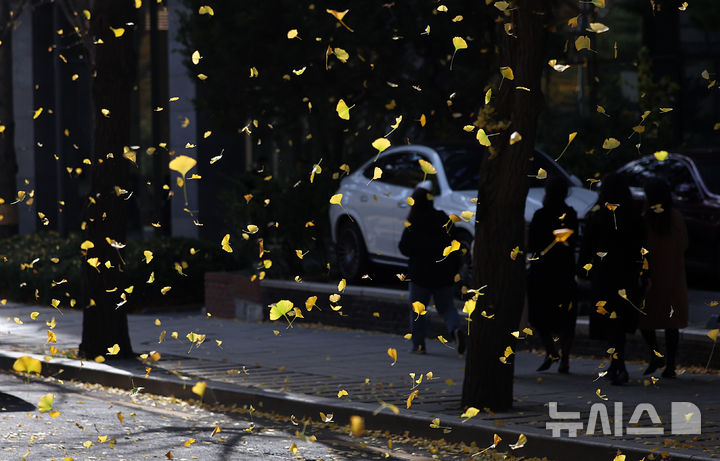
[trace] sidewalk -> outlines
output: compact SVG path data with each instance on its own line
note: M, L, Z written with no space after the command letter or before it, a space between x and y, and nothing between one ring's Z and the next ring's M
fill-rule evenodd
M318 412L334 413L336 423L345 424L350 414L364 415L368 428L388 429L398 434L408 431L413 435L476 443L481 448L491 445L493 432L504 438L498 450L503 451L523 433L528 439L526 446L512 453L519 456L545 456L552 460L612 460L619 449L631 459L712 459L720 453L720 376L684 373L677 379L642 384L643 363L630 364L631 384L613 388L603 379L596 380L601 360L577 359L571 362L571 375L565 376L552 372L539 374L534 371L542 357L529 353L518 353L516 360L515 407L512 412L490 415L484 411L463 423L460 406L464 361L451 349L435 341L429 342L428 356L409 355L410 344L398 335L304 325L299 318L291 329L284 320L271 323L246 323L194 314L133 315L129 317L131 336L136 353L159 351L163 359L154 364L147 379L144 364L134 361L113 361L103 364L56 358L44 364L43 372L64 379L79 379L128 389L143 386L145 392L169 394L184 398L197 398L189 390L199 379L208 383L204 401L253 406L259 409L318 420ZM78 348L83 317L79 311L65 311L8 303L0 320L0 366L9 369L16 357L30 352L40 357L48 354L46 321L55 316L58 350ZM584 435L591 404L604 402L613 420L613 402L624 403L623 418L625 428L637 403L653 403L664 423L664 436L604 436L599 423L594 436ZM670 405L672 401L694 403L702 413L702 435L670 436ZM548 402L558 402L558 412L580 411L583 429L577 438L553 438L544 425L549 421ZM409 411L405 408L412 384L409 372L417 377L432 370L433 380L424 379L415 389L419 391ZM190 332L207 335L203 344L196 349L185 337ZM374 416L382 401L400 408L398 416L386 409ZM440 418L440 425L453 429L448 433L429 427L433 418ZM398 350L398 362L393 366L386 350L390 347ZM649 417L644 414L640 425L650 426ZM31 311L41 312L37 320L30 320ZM167 331L163 343L157 343L162 330ZM339 390L346 390L348 395L338 399ZM17 325L14 316L25 323ZM177 330L178 340L170 336Z

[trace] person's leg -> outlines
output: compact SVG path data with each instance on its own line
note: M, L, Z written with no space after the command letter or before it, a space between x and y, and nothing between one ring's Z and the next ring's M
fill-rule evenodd
M425 343L426 331L426 318L427 314L423 315L419 315L413 310L412 303L415 302L420 302L427 308L432 294L431 290L420 286L410 281L409 286L410 310L410 324L413 346L413 351L425 351L426 349Z
M625 364L625 331L624 326L619 319L614 319L609 336L609 347L614 350L609 372L611 382L616 385L623 384L628 381L628 375Z
M664 367L665 362L662 358L657 356L656 352L658 349L657 339L655 330L651 329L641 329L642 336L649 349L649 355L648 366L643 375L649 375L655 372L659 368Z
M458 353L463 354L465 349L465 334L462 328L459 314L454 302L454 287L452 285L444 287L433 289L433 298L437 310L442 315L447 329L451 338L455 340Z
M666 329L665 333L667 365L662 375L664 377L675 377L676 375L675 371L677 350L679 345L679 329Z
M460 326L460 320L458 312L454 304L454 286L448 286L432 289L433 299L437 310L443 317L446 326L449 332L459 328Z
M570 351L574 340L577 316L577 312L576 310L568 314L564 328L560 336L560 341L561 361L558 370L561 373L569 373L569 363ZM574 305L570 309L577 309Z

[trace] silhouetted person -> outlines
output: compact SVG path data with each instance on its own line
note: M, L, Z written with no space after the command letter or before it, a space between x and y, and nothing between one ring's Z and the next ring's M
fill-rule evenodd
M564 178L556 177L547 180L542 208L535 212L528 230L528 251L531 258L528 276L528 298L529 320L541 339L546 351L546 356L538 371L545 371L560 357L561 361L558 371L562 373L569 373L569 355L575 329L577 310L575 305L576 291L575 275L576 271L575 252L578 224L577 215L574 209L564 203L568 193L568 183ZM558 334L561 355L559 356L555 345L554 334ZM556 233L559 240L569 233L567 240L556 242Z
M642 248L644 244L644 224L638 209L634 203L628 186L622 176L613 173L606 176L603 180L597 204L589 213L583 237L579 263L581 276L588 272L592 283L593 305L590 312L590 337L596 339L606 339L612 352L612 360L606 376L616 385L625 383L629 379L625 363L625 337L627 333L633 333L637 327L642 291L640 280L642 268ZM591 269L582 268L587 264L592 264Z
M409 274L410 320L413 346L412 352L425 354L426 315L420 315L412 309L412 302L420 302L427 308L432 297L437 310L443 317L448 330L457 343L459 353L464 353L464 336L460 327L460 319L454 304L454 277L459 267L459 249L444 257L443 250L450 245L452 240L449 234L450 219L447 214L434 208L431 199L430 191L419 186L412 194L413 204L406 220L411 224L404 229L399 245L400 252L409 258L408 269Z
M667 378L676 376L675 363L679 340L679 329L688 326L688 297L685 270L684 257L688 244L687 230L683 216L673 205L671 189L667 182L659 178L652 178L645 184L645 193L647 200L645 219L647 237L648 283L645 299L646 316L641 317L640 326L643 337L649 348L650 358L645 374L651 374L666 364L662 376ZM664 328L666 348L665 357L657 356L658 346L655 330Z

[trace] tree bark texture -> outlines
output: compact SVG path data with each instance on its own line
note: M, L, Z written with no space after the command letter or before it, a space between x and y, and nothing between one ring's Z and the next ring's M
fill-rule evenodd
M117 343L121 348L117 357L129 357L133 355L127 324L127 304L123 304L122 293L128 298L133 295L126 292L129 284L123 270L122 250L111 246L107 239L124 244L126 239L127 213L127 200L129 192L129 161L123 157L124 146L129 145L132 93L136 78L136 61L132 26L126 25L135 21L133 3L129 0L104 0L96 3L90 26L90 36L102 40L95 48L95 74L92 90L94 101L94 147L90 194L85 208L86 238L95 245L87 251L86 259L98 257L99 265L84 264L87 294L90 300L84 310L82 340L79 351L88 358L107 354L107 349ZM109 27L126 29L118 38Z
M494 105L497 122L511 122L499 135L490 138L493 144L488 158L481 168L478 196L476 232L473 254L473 283L475 288L487 285L484 296L479 297L471 319L462 401L464 407L472 406L481 409L503 410L511 407L513 400L513 355L507 358L506 364L500 361L509 345L515 351L515 339L510 333L518 329L525 299L525 266L523 253L513 260L510 251L517 246L523 249L525 242L524 210L527 192L529 160L534 150L538 114L542 110L541 76L545 65L546 25L550 15L549 0L517 0L512 3L511 16L503 19L513 22L513 37L503 31L500 46L500 66L513 68L514 80L503 79ZM509 136L516 131L521 134L522 140L510 145ZM516 88L525 87L531 91Z
M14 23L12 2L0 1L0 125L4 127L0 135L0 197L5 201L0 206L0 238L7 237L18 233L18 214L17 205L10 205L17 193L16 183L17 165L15 152L13 90L12 28Z

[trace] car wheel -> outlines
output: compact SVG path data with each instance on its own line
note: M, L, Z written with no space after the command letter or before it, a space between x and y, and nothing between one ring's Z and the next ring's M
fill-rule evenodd
M363 274L367 264L367 252L361 232L357 225L351 222L346 222L340 225L337 238L336 251L338 268L341 275L348 280L353 281L357 281Z

